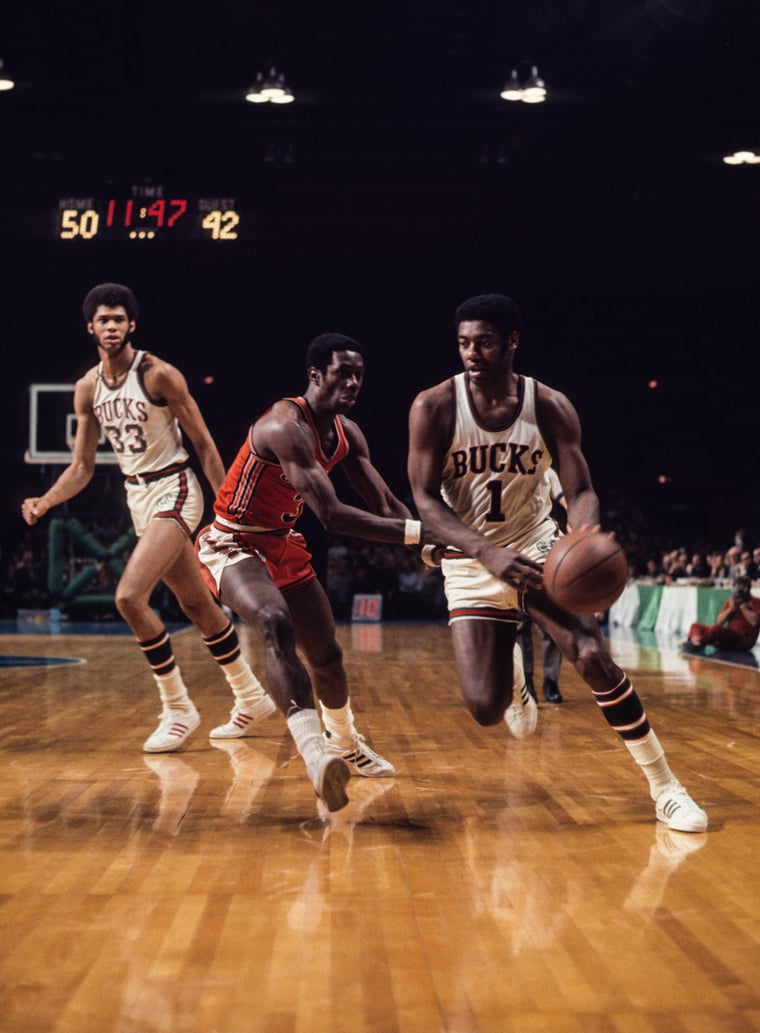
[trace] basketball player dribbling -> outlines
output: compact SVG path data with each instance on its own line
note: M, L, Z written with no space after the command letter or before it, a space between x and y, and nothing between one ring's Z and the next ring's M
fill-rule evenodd
M93 288L82 303L85 323L101 358L75 385L74 404L77 422L72 461L43 496L24 499L21 515L32 526L51 509L80 493L93 477L101 428L112 446L125 480L127 502L138 539L114 594L116 607L131 629L156 681L162 705L158 726L142 746L146 753L170 752L179 748L199 725L200 719L174 657L171 640L163 621L150 606L150 597L161 580L171 589L186 616L197 626L205 643L227 679L238 706L249 722L257 722L277 710L241 653L236 630L209 591L199 571L191 538L205 510L202 491L181 438L183 431L191 441L210 485L216 492L225 475L221 457L183 375L174 366L132 345L139 307L132 291L122 284L104 283Z
M538 708L526 688L515 632L524 613L555 641L564 655L591 689L606 721L619 736L646 776L657 819L678 832L704 832L709 819L674 776L631 682L606 651L596 618L576 616L553 605L542 587L542 564L559 531L550 514L551 501L544 471L555 466L567 500L568 524L575 529L599 526L599 503L581 445L579 416L565 395L512 369L520 337L520 315L512 298L490 293L465 300L456 310L458 345L464 371L420 393L411 407L408 474L419 515L431 532L448 544L441 557L456 666L462 694L473 717L482 725L495 725L503 719L518 738L535 731Z

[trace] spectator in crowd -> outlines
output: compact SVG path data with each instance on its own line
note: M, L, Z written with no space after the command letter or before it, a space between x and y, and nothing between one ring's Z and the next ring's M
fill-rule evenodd
M688 557L688 551L684 548L680 548L667 553L665 559L664 564L667 583L672 583L676 581L687 577Z
M707 559L710 570L710 577L715 581L723 579L727 576L724 553L715 550L708 553Z
M752 581L756 581L760 580L760 547L755 547L752 552L751 560L748 565L747 576L749 576Z
M734 545L725 551L723 566L723 577L728 578L732 580L743 573L741 566L741 547Z
M692 554L691 559L686 568L687 576L692 579L706 580L710 578L711 572L706 555L702 552L696 552Z
M736 566L736 576L744 575L751 578L752 560L752 553L748 550L743 550L740 555L739 560Z
M662 564L655 556L650 556L646 559L643 572L641 576L643 581L644 580L654 584L663 584L665 581L665 575Z
M25 548L10 561L9 577L17 607L28 609L39 609L48 608L50 601L49 594L45 586L44 565L31 548Z

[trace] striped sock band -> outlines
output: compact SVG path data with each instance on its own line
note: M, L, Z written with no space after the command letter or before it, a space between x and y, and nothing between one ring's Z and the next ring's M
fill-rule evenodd
M225 629L213 636L202 638L216 662L223 666L237 660L241 654L239 641L234 625L230 622Z
M607 723L624 741L632 741L644 738L650 731L649 722L641 702L628 677L624 676L620 683L611 690L601 691L593 690L594 696Z
M138 644L151 668L155 676L160 677L165 676L175 669L176 663L169 634L164 626L162 633L150 640L138 641Z

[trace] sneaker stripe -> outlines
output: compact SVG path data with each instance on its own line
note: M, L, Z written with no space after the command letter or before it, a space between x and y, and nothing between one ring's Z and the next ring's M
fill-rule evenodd
M369 765L379 760L379 757L363 752L357 751L353 751L348 754L343 754L344 759L359 766L364 766Z
M323 734L329 751L342 758L351 768L354 774L368 776L389 777L395 774L395 769L363 742L363 738L358 734L354 736L354 746L350 746L344 751L327 729ZM360 740L361 745L355 741Z

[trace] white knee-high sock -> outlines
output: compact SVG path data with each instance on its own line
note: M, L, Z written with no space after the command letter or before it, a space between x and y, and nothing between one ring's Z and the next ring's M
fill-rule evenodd
M245 711L247 705L249 709L266 694L263 687L252 670L247 660L243 655L238 636L234 626L230 620L224 629L216 635L203 637L203 641L222 670L232 690L237 704Z
M316 709L300 709L292 712L287 716L286 721L299 753L302 757L307 766L316 762L324 752L324 741L322 735L322 727Z
M236 702L244 712L266 695L264 688L246 660L241 656L236 660L223 666L222 670L231 688Z
M669 766L662 747L655 733L650 729L646 736L641 739L632 741L624 740L626 746L636 762L641 768L649 783L651 799L656 800L658 795L674 780L674 776Z
M179 667L175 666L170 673L163 675L153 675L158 686L161 699L164 709L184 709L192 706L187 689L183 681Z

